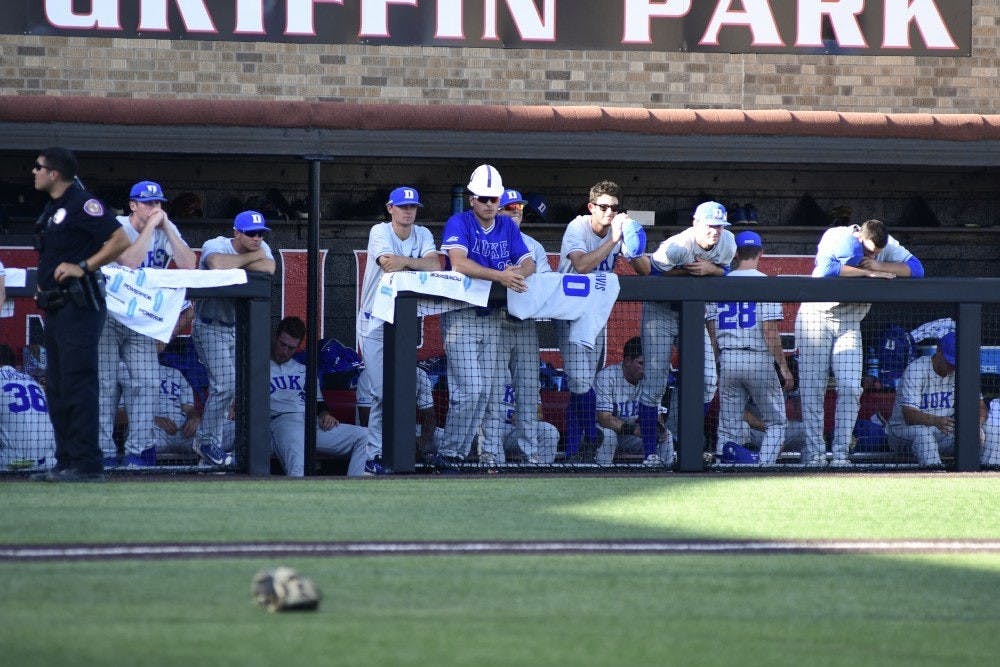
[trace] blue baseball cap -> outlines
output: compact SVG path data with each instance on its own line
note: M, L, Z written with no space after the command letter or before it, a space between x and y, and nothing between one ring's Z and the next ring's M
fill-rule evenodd
M164 202L168 201L164 195L160 184L152 181L141 181L132 186L129 197L130 200L143 202L156 201Z
M946 362L953 366L956 366L956 336L955 332L947 332L939 341L938 348Z
M234 219L234 228L242 233L257 231L271 231L266 225L265 216L259 212L251 210L240 212Z
M763 244L760 235L752 231L743 231L736 235L735 239L737 247L756 247L763 248Z
M395 206L414 205L421 207L423 206L419 199L419 193L415 188L407 186L402 186L395 189L390 193L387 204Z
M512 189L506 189L500 198L499 207L502 208L508 205L519 203L523 204L527 203L519 191Z
M729 226L726 209L722 204L712 201L708 201L698 205L694 212L693 218L695 222L700 222L714 226Z

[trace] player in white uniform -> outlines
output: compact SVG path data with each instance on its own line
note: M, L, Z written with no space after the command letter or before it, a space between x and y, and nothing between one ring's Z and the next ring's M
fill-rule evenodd
M395 189L390 193L386 206L391 221L374 225L370 231L367 249L367 261L357 319L356 331L366 369L365 400L371 407L368 424L367 469L370 474L384 474L391 471L382 466L383 347L383 322L371 316L371 311L380 280L385 273L408 270L419 271L440 271L440 260L431 232L425 227L414 224L418 208L422 206L416 188L404 186Z
M513 429L517 447L531 463L551 463L555 453L554 447L549 451L547 436L549 432L538 420L538 401L525 399L513 402L514 397L539 397L539 346L536 323L533 319L521 320L510 316L505 308L500 308L498 362L508 380L501 393L489 402L483 425L483 437L480 441L480 464L504 463L507 434ZM506 188L500 200L501 212L510 216L519 226L522 218L524 201L519 191ZM551 272L546 251L535 239L521 231L521 238L530 251L535 264L535 273ZM510 415L512 409L516 417Z
M7 344L0 344L0 470L27 470L38 471L50 469L55 463L55 441L44 390L38 382L29 375L16 370L13 366L15 359L13 351Z
M415 433L417 438L416 449L417 460L432 463L444 433L443 429L437 426L437 420L431 381L426 371L418 365L416 371L416 396L417 418ZM356 397L356 403L359 419L363 414L368 416L371 406L370 399L371 391L367 388L368 382L368 372L366 368L359 376Z
M195 305L196 315L192 328L192 338L200 360L207 370L209 378L209 392L193 447L205 463L224 466L228 458L222 447L224 425L234 399L236 372L235 366L236 340L235 329L236 309L232 299L201 299ZM275 262L270 247L262 238L268 230L263 214L248 209L234 218L234 234L232 238L220 236L205 242L202 248L199 269L232 269L237 268L274 274Z
M801 460L805 466L826 466L824 432L824 401L831 369L836 380L837 391L835 425L831 446L832 454L830 465L844 467L852 465L848 457L852 433L858 414L861 391L863 345L860 324L870 308L870 303L808 302L801 305L795 322L795 339L798 350L799 381L803 419L807 437ZM855 225L831 228L824 233L818 245L813 277L868 277L890 279L898 277L922 278L925 272L920 261L888 234L883 222L870 219L860 226Z
M589 214L578 216L568 224L562 239L558 272L564 273L588 274L598 272L613 272L618 256L622 253L622 227L629 219L621 204L621 188L616 182L601 181L590 188L588 206ZM586 456L579 451L585 435L593 448L597 446L596 400L593 381L604 354L605 328L601 328L591 348L569 341L570 322L556 320L555 325L570 392L565 421L565 450L567 462L583 461ZM626 258L640 276L650 274L650 260L642 250Z
M638 422L640 386L644 373L644 360L641 338L634 337L625 343L622 363L608 366L597 373L594 383L596 398L597 422L602 430L602 439L595 458L598 465L612 465L617 450L630 453L643 454L645 464L645 451ZM656 455L667 466L672 465L674 458L672 433L660 427Z
M292 357L305 338L306 328L300 317L285 317L279 324L272 340L270 364L270 424L273 449L288 476L302 477L304 472L305 414L305 396L306 366ZM349 458L347 474L352 477L365 476L366 447L368 440L367 429L351 424L341 424L331 413L322 398L317 380L317 391L320 398L317 411L316 452L331 456Z
M723 276L728 271L736 251L735 238L725 227L729 225L726 209L716 201L702 202L695 210L691 227L663 241L651 257L653 274L667 276ZM663 302L645 302L643 306L641 330L645 361L645 371L641 386L639 410L639 422L647 458L655 455L659 407L668 382L672 349L679 333L679 314L674 304ZM705 397L706 409L715 391L717 377L709 336L705 330Z
M942 469L941 454L951 454L954 449L954 439L956 336L954 332L949 332L941 338L934 354L917 358L907 366L897 387L895 404L886 429L890 446L910 448L920 467L931 469ZM986 419L986 408L980 396L980 427Z
M181 457L190 455L196 431L201 421L201 413L196 405L192 387L181 371L174 367L161 364L158 369L159 373L159 385L158 398L154 419L154 439L157 457ZM226 452L232 452L235 440L235 421L228 419L224 422L222 449Z
M510 373L507 373L506 381L495 405L491 405L480 439L480 447L488 447L489 456L488 463L505 464L508 456L520 457L525 462L532 465L549 465L553 463L556 455L559 437L559 431L553 424L543 421L540 411L540 397L535 401L519 401L518 391L512 382ZM518 427L525 402L534 412L535 436L530 440L525 439L523 430ZM490 415L500 415L500 419L493 420ZM492 434L486 435L489 428L496 429ZM484 463L481 450L480 459Z
M489 403L502 390L503 372L498 355L501 317L497 308L463 308L444 313L441 320L448 370L449 404L444 437L435 460L440 470L454 469L469 453L474 435L481 426ZM467 185L471 210L452 215L445 224L441 249L448 254L449 267L471 278L490 280L518 292L527 292L526 278L536 270L531 250L527 247L515 222L507 216L499 214L499 200L505 191L500 174L493 166L484 164L474 170Z
M133 468L155 465L155 448L153 428L153 409L155 402L158 368L156 341L152 338L132 330L109 313L99 344L100 412L100 435L105 467L114 467L117 463L116 447L112 437L114 418L118 408L118 364L123 361L127 368L128 385L122 389L130 399L126 404L129 426L123 465ZM179 269L195 269L197 262L196 256L161 206L167 200L160 185L152 181L140 181L131 188L129 198L130 215L117 217L131 244L113 264L132 268L167 268L172 259Z
M748 398L752 398L764 427L765 434L759 454L761 465L774 465L782 447L786 423L784 388L792 389L794 381L783 351L777 323L783 319L782 304L770 302L734 302L708 303L708 328L719 363L719 387L720 405L716 453L721 454L726 443L742 444L744 429L743 415ZM743 231L735 237L736 249L735 268L728 273L730 277L767 277L757 268L764 249L761 237L753 231ZM775 373L775 364L781 377Z

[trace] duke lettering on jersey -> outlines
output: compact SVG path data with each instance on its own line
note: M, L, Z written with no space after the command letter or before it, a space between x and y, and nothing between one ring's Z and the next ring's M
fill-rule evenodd
M492 242L482 238L477 238L474 242L469 254L477 254L485 258L492 260L505 260L498 265L499 269L503 269L510 263L508 259L509 255L508 248L508 244L506 240L496 242Z
M273 376L271 379L270 393L272 394L276 391L283 390L304 392L301 375L289 375L287 376Z
M614 405L614 414L619 418L625 421L638 417L638 400L627 400L629 401L615 402Z
M148 251L146 258L139 267L152 268L166 268L171 258L170 254L163 248L156 248L156 249Z
M922 393L919 408L921 410L926 411L930 409L951 408L953 403L953 392L948 391L944 392L940 392Z

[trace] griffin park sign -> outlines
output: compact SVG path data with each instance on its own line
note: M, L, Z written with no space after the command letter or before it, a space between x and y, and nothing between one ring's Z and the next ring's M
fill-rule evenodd
M232 41L591 50L636 50L689 52L971 56L972 0L4 0L0 21L1 33L14 34Z

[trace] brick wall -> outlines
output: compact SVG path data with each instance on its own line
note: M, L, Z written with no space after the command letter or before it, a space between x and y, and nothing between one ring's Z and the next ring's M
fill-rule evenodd
M427 103L594 105L657 108L703 108L832 110L870 112L996 113L1000 93L994 82L1000 58L1000 0L973 0L972 57L937 57L711 54L701 53L360 46L53 37L5 35L0 47L0 94L90 95L143 98L237 98Z

